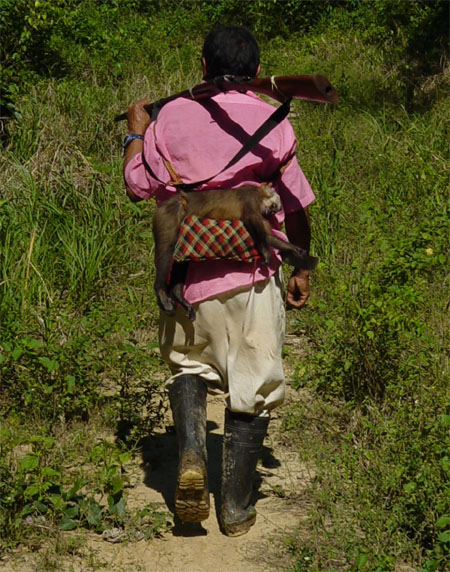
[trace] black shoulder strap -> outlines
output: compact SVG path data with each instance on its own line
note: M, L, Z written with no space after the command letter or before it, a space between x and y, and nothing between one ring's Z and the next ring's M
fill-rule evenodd
M286 118L289 112L292 98L290 98L273 112L247 141L235 155L220 171L209 177L197 182L188 184L177 184L176 186L186 192L194 191L198 187L213 179L235 164L250 151L271 131ZM166 183L160 180L154 173L147 161L142 151L142 158L143 164L148 173L156 180L165 185Z

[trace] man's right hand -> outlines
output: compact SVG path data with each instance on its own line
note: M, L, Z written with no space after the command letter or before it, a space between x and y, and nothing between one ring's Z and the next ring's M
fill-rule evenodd
M147 99L142 99L132 105L128 109L128 113L127 117L128 123L128 132L131 134L145 135L145 132L150 123L150 117L144 107L146 105L150 103ZM134 156L142 152L144 148L144 141L137 138L132 140L126 149L123 164L123 170L124 176L127 164L131 161ZM134 194L132 190L125 184L127 194L134 203L143 199Z
M303 308L310 295L309 272L310 271L299 269L294 271L288 282L286 300L288 309L299 309Z
M128 123L128 131L135 134L144 135L146 130L150 123L150 116L143 106L151 104L147 99L142 99L137 102L131 105L128 109L128 113L127 117Z

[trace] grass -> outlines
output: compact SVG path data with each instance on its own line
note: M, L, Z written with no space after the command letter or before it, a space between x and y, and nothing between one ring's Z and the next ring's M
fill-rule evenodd
M127 506L128 471L137 453L135 444L158 424L166 408L160 393L166 369L155 352L157 311L152 294L152 250L151 227L152 206L131 204L123 193L121 147L124 129L111 121L116 113L132 100L151 93L147 77L134 78L120 98L114 86L97 83L94 72L87 77L40 81L19 102L21 121L9 123L10 145L1 152L0 250L2 261L0 279L0 367L1 383L0 470L1 474L0 549L7 552L20 544L39 551L42 568L56 570L63 555L87 553L84 545L72 540L68 531L85 528L98 533L115 526L132 535L139 530L148 539L167 527L167 515L150 506L135 510ZM57 540L51 547L45 540L50 534Z
M405 561L422 570L445 570L450 561L448 528L450 509L448 483L449 418L448 311L448 241L450 237L448 179L448 121L444 112L445 102L439 101L426 112L412 114L386 100L377 110L355 109L353 101L343 101L339 108L328 113L302 106L295 121L306 137L301 141L300 160L319 197L311 209L315 252L322 261L313 277L313 299L293 327L307 332L310 350L306 364L299 364L292 382L310 393L311 401L294 407L285 420L287 431L298 442L299 450L315 467L317 478L310 492L314 499L313 510L288 549L295 555L292 570L393 570Z
M309 342L308 361L297 364L293 384L306 390L309 399L289 411L285 420L286 438L296 443L317 476L309 494L311 516L285 544L295 570L394 570L404 563L425 571L444 570L449 558L448 426L450 410L448 355L448 249L449 235L448 168L448 70L416 82L415 92L420 105L413 113L398 51L370 40L364 31L321 24L314 32L271 38L263 44L263 75L322 71L336 85L342 100L337 108L295 102L291 119L298 137L298 158L318 197L312 208L313 250L322 260L313 277L313 295L308 308L293 321L292 330L306 332ZM0 246L0 360L1 456L0 545L6 550L25 542L42 546L47 532L34 526L32 538L24 534L23 519L41 517L59 539L55 550L41 549L48 570L62 554L76 550L59 527L100 531L114 523L131 530L141 518L152 535L165 527L165 519L150 507L144 516L126 509L127 464L140 439L156 426L165 408L160 389L166 370L155 350L157 313L153 292L151 205L129 203L123 191L120 146L126 127L111 120L131 102L145 96L155 99L199 82L198 59L204 22L194 10L188 19L185 8L174 18L119 18L98 32L95 8L91 10L77 34L91 34L90 43L69 36L64 50L65 73L38 81L16 100L19 121L9 122L9 144L1 151ZM134 41L120 27L132 26Z

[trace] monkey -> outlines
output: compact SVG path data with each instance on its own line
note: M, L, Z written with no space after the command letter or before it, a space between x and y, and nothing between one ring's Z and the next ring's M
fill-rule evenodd
M317 265L318 259L309 255L306 251L273 235L269 221L263 217L273 215L281 209L281 199L270 184L263 183L259 187L248 185L234 189L216 189L205 191L184 192L180 191L173 197L163 203L156 209L153 221L153 232L155 248L155 262L156 274L154 286L159 306L169 315L174 315L178 302L185 309L191 322L195 319L195 310L184 298L182 293L187 267L186 263L172 263L173 255L181 223L186 216L193 215L203 218L222 220L241 220L249 233L264 263L269 264L271 259L270 246L279 249L285 262L296 267L313 270Z

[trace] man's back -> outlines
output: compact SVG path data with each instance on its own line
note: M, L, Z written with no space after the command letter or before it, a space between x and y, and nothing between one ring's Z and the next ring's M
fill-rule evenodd
M193 101L181 98L172 102L162 109L154 126L153 132L154 138L148 153L153 165L163 174L165 167L158 155L171 163L177 173L184 182L193 183L217 174L240 149L243 145L274 111L273 107L251 93L228 92L203 101ZM248 182L258 183L269 179L280 164L290 158L294 151L296 143L294 134L289 122L285 121L270 132L262 141L235 165L209 182L207 187L233 186Z
M273 107L251 93L228 92L200 102L181 98L166 105L160 112L157 119L146 132L144 152L146 159L157 179L146 173L140 156L136 156L126 169L126 179L134 194L145 199L155 195L158 203L168 199L175 191L175 187L169 183L176 175L185 183L194 183L213 176L212 180L200 188L236 187L245 184L258 184L269 181L281 166L294 157L291 178L287 172L284 183L291 193L306 198L310 193L309 185L302 175L294 156L296 141L292 127L287 120L282 121L257 145L235 165L216 176L250 137L274 111ZM279 190L283 202L283 184Z

